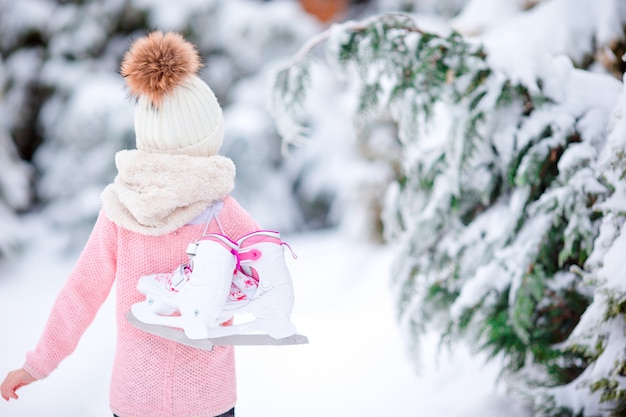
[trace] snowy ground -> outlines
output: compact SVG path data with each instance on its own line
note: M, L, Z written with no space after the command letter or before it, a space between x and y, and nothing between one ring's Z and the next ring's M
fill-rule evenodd
M415 416L436 417L526 417L531 414L518 402L504 395L495 384L497 369L460 348L455 354L436 355L436 337L425 339L420 376L414 374L394 322L393 307L388 286L389 249L356 243L335 230L285 237L298 256L298 260L288 260L297 292L293 318L300 332L310 337L310 345L282 347L239 347L237 352L239 387L238 417L342 417ZM0 417L111 417L108 407L108 387L114 340L113 301L110 297L81 341L77 349L50 377L22 389L19 400L0 404ZM0 306L3 319L0 323L0 372L2 379L6 372L21 365L26 351L34 346L56 295L77 254L62 255L53 247L60 244L54 235L39 229L30 254L18 262L0 265Z

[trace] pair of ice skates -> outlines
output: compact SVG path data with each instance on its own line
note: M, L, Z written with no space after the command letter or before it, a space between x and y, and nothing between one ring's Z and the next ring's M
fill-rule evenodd
M187 251L189 262L180 266L171 273L147 275L140 278L137 287L140 292L146 295L146 300L133 305L128 315L130 323L145 331L192 346L204 349L211 349L213 345L252 344L296 344L307 343L306 337L296 334L296 329L290 318L294 300L293 284L284 257L284 245L278 232L261 230L249 234L234 242L221 234L207 234L198 241L190 244ZM225 326L221 324L244 312L254 316L254 320Z

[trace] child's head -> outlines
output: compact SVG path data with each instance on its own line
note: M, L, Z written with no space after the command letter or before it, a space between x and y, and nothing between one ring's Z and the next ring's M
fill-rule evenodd
M172 32L153 32L148 35L135 41L124 57L121 67L121 73L125 78L131 94L136 98L135 117L136 147L142 151L197 156L211 156L217 154L222 143L224 125L221 107L209 86L196 75L201 65L200 58L195 48L180 35Z

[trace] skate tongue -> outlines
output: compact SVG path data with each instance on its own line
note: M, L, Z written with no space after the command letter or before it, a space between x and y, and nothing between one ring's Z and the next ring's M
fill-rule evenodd
M198 244L196 243L198 242L191 242L193 243L189 243L187 248L186 250L186 254L191 257L193 257L196 253Z

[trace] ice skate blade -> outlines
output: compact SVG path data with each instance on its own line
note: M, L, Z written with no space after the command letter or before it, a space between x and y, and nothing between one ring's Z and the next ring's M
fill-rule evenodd
M129 311L126 315L128 322L136 328L143 331L178 343L202 350L211 351L214 344L207 339L194 340L187 338L184 332L175 328L159 325L145 323L139 320L133 315L132 311Z
M129 311L126 316L129 323L139 329L146 332L178 343L199 349L210 351L214 345L220 346L237 345L246 346L261 345L300 345L309 343L308 339L305 335L295 334L282 338L275 339L266 334L237 334L218 337L209 339L193 340L186 337L183 331L173 328L161 325L147 324L140 321Z
M268 345L300 345L309 343L308 339L305 335L295 334L282 338L276 339L266 334L234 334L236 335L231 335L213 338L207 340L217 346L235 345L239 346Z

